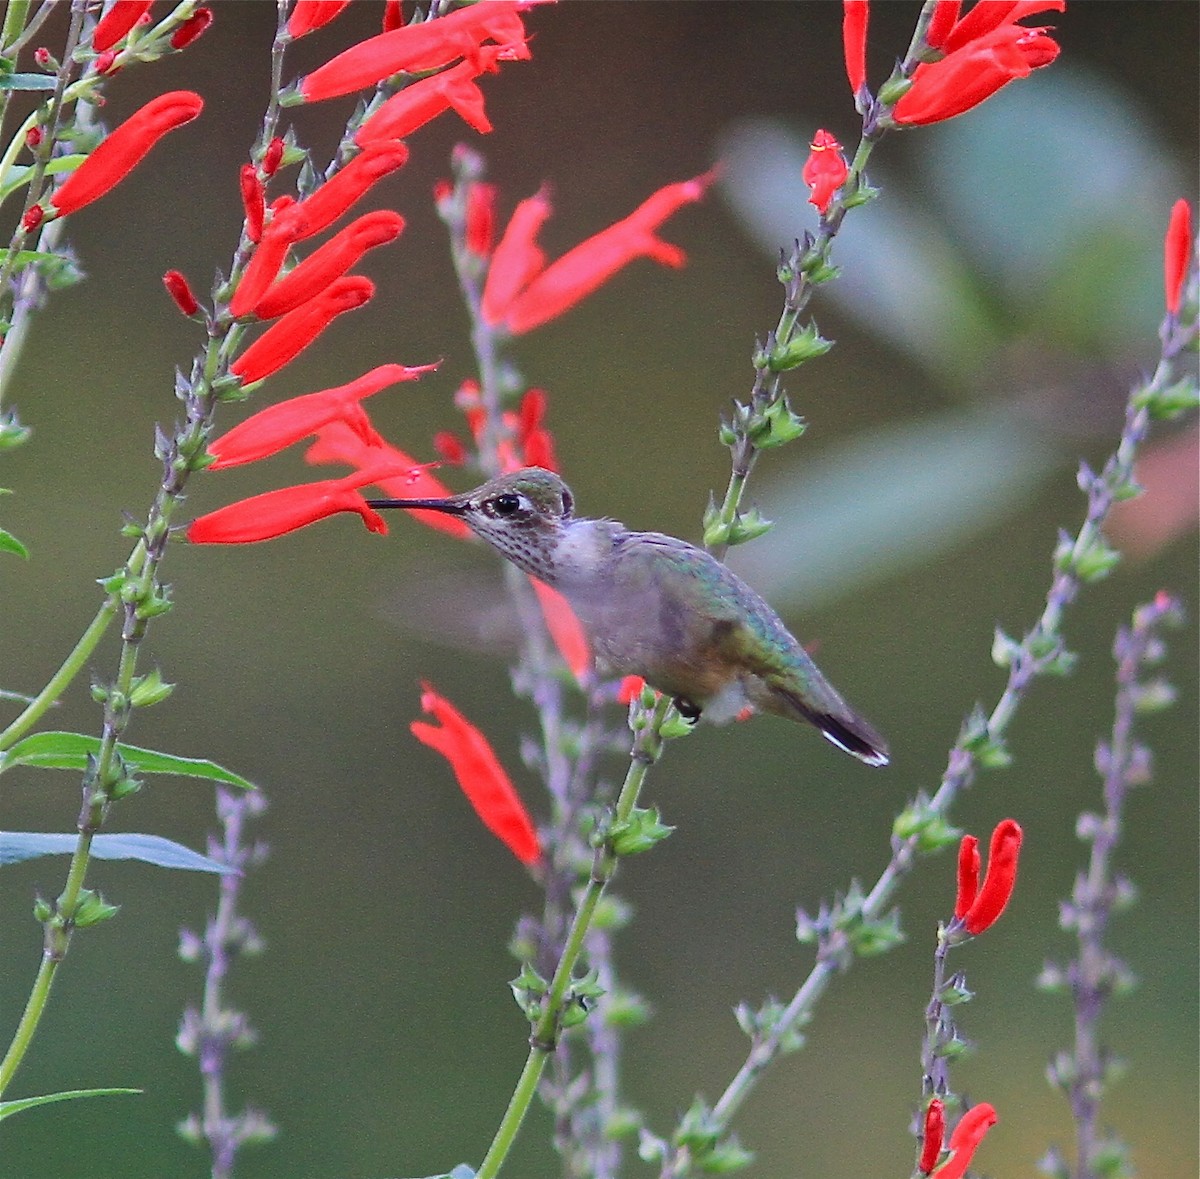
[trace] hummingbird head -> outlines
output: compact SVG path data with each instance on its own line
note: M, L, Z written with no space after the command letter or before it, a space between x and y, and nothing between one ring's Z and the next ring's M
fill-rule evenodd
M573 516L573 495L558 475L541 468L529 467L492 479L471 491L442 499L376 499L367 501L375 509L396 507L438 511L461 517L471 530L523 570L552 584L554 580L553 554L564 523Z

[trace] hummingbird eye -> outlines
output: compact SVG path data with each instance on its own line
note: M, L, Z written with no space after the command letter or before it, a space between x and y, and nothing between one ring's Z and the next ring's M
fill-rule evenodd
M503 518L513 517L522 507L522 497L512 493L504 493L493 498L485 505L491 515Z

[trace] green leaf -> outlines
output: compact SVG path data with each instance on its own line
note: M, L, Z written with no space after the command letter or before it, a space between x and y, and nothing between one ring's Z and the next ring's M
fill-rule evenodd
M23 558L28 559L29 555L28 551L24 544L11 534L0 527L0 552L7 552L15 554Z
M14 166L8 173L9 178L0 188L0 201L25 184L33 168L26 166ZM86 157L82 152L53 158L46 165L45 174L55 174L76 169Z
M99 755L100 741L96 736L66 732L45 732L32 735L17 743L0 757L0 773L18 763L39 768L85 770L89 756ZM256 788L250 781L209 760L182 757L121 743L116 749L133 772L173 774L204 779L249 790Z
M0 77L0 90L37 91L53 91L57 84L57 78L53 75L22 73L14 73Z
M132 1088L93 1088L58 1092L20 1099L5 1101L0 1101L0 1120L25 1110L46 1104L83 1098L114 1095L141 1094L144 1090Z
M109 860L133 859L164 868L221 873L236 873L236 869L192 850L181 844L157 835L134 833L106 833L93 836L91 851L93 858ZM80 838L76 833L22 832L1 832L0 837L0 867L45 855L73 854Z

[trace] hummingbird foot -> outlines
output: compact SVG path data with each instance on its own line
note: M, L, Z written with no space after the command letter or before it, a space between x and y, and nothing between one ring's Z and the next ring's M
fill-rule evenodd
M702 713L701 708L688 699L681 697L675 697L673 703L680 716L691 725L695 725L700 720Z

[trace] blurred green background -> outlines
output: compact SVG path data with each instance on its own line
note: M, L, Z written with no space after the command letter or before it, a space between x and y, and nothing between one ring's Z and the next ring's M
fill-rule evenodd
M657 854L624 865L617 888L638 910L617 951L620 970L657 1011L627 1048L628 1097L665 1133L698 1089L714 1099L746 1047L729 1009L791 992L812 959L792 938L793 911L883 867L892 817L917 790L934 788L962 718L976 700L992 705L1004 680L988 658L994 624L1019 635L1040 610L1056 531L1082 519L1073 467L1112 449L1127 384L1154 363L1162 230L1173 199L1196 194L1197 5L1180 3L1075 3L1059 17L1060 63L954 124L887 139L870 170L883 199L847 219L844 284L813 304L820 328L840 346L789 382L810 434L760 463L750 495L781 528L736 557L838 684L892 740L893 767L871 773L805 731L769 721L694 733L654 771L648 797L679 830ZM516 750L532 714L512 698L503 655L447 645L444 621L495 574L491 556L399 519L383 541L345 516L265 546L172 550L166 570L179 609L153 628L146 658L180 686L170 702L136 717L133 742L220 761L262 784L272 805L256 829L273 851L243 893L268 952L236 967L229 993L262 1031L261 1045L232 1065L231 1094L269 1112L282 1136L238 1166L243 1176L420 1176L481 1157L525 1056L525 1026L505 983L517 970L504 945L537 891L469 812L444 763L407 733L426 677L488 731L536 813L542 808ZM569 3L531 13L533 59L482 82L496 133L480 139L448 115L412 138L413 160L379 195L410 221L400 244L369 259L381 294L268 384L260 404L347 381L377 363L446 360L438 375L373 399L373 420L398 445L429 458L432 432L461 426L450 395L472 368L465 323L430 194L459 138L485 151L504 211L548 181L557 207L543 240L551 257L631 210L649 191L727 158L724 190L672 219L664 233L689 251L682 273L638 263L578 309L515 345L525 376L548 390L560 457L582 512L696 539L705 499L728 478L716 417L749 387L751 343L779 314L772 250L810 216L796 172L780 181L779 164L820 125L852 145L856 126L841 65L838 4ZM92 280L53 299L31 338L13 394L35 437L6 463L5 525L31 545L33 560L0 563L2 686L34 692L67 652L100 600L94 581L123 561L122 510L143 517L157 478L152 426L176 414L171 377L200 341L162 295L162 271L177 266L200 288L228 259L240 219L236 177L262 108L274 5L223 2L206 37L177 61L120 75L110 89L112 121L161 90L192 86L206 97L205 117L167 140L118 192L74 218L70 235ZM1047 1056L1070 1042L1072 1010L1032 988L1044 959L1070 956L1056 910L1087 850L1072 835L1077 813L1100 805L1091 749L1111 725L1111 633L1138 602L1167 586L1197 605L1190 424L1156 434L1157 489L1118 533L1131 558L1071 610L1066 636L1082 659L1072 679L1037 684L1012 731L1013 768L983 776L953 817L981 837L1007 815L1027 830L1021 884L1008 915L956 959L978 996L961 1025L983 1050L955 1070L955 1084L1002 1115L978 1161L992 1175L1029 1174L1049 1143L1071 1144L1067 1105L1042 1079ZM4 1124L0 1174L33 1179L206 1174L206 1157L177 1140L172 1124L199 1104L197 1073L172 1045L181 1008L199 998L200 974L174 956L179 925L199 928L216 901L213 880L136 865L96 863L89 882L122 907L118 921L77 938L15 1095L82 1086L139 1085L146 1095L40 1109ZM1143 984L1104 1018L1104 1039L1131 1067L1103 1110L1147 1177L1196 1175L1196 674L1192 628L1169 639L1179 706L1142 726L1157 759L1155 783L1133 795L1119 861L1143 895L1111 933ZM777 1066L737 1124L762 1176L907 1174L934 927L952 902L949 854L923 864L900 897L909 944L835 983L801 1053ZM39 860L0 873L0 1006L6 1034L15 1023L41 953L31 898L60 892L66 860ZM203 848L213 801L201 784L159 778L114 813L112 829L152 831ZM71 830L78 807L76 778L31 771L7 778L0 820L7 829ZM311 476L296 453L194 483L194 512ZM380 5L361 3L296 48L298 72L378 28ZM871 77L877 85L907 44L916 4L886 4L872 13ZM557 1174L539 1110L510 1165L517 1179ZM303 113L300 136L326 154L350 102ZM100 713L80 683L53 715L52 726L96 732ZM112 639L94 661L100 678L116 666Z

